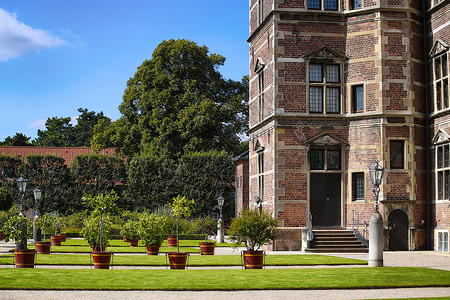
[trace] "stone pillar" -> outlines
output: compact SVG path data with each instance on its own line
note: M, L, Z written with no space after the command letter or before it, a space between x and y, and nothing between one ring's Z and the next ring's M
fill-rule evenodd
M369 258L368 263L369 267L383 267L383 224L381 215L376 211L371 217L369 223Z

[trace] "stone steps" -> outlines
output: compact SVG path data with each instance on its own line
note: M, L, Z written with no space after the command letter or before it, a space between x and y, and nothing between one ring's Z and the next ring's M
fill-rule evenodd
M341 252L346 253L350 252L361 253L367 253L368 251L367 247L357 239L353 231L344 229L313 229L314 238L311 242L309 248L305 249L305 252L320 253L327 253L332 252L339 253Z

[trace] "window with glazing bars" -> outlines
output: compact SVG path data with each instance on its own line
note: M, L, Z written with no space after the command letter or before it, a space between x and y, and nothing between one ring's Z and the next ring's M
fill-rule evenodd
M354 113L359 112L363 112L364 110L364 90L363 85L352 86L352 99L353 111Z
M258 196L259 196L261 200L263 200L264 192L264 152L262 151L258 153Z
M309 64L309 113L320 113L335 114L339 114L341 110L341 86L340 64Z
M262 69L258 75L258 119L260 122L264 120L264 72Z
M436 163L437 197L438 200L449 199L450 197L450 166L449 157L450 153L449 144L441 145L436 147Z
M434 80L435 102L435 106L437 111L448 108L449 106L449 92L448 83L449 79L448 72L448 66L447 53L444 53L434 58Z
M363 200L365 195L364 196L365 190L365 185L364 174L363 172L359 172L357 173L353 173L352 176L353 197L353 201L359 200Z

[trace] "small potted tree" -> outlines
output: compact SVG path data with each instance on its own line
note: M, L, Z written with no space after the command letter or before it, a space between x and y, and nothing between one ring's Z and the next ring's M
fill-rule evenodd
M194 199L190 200L183 196L183 197L179 195L173 198L173 203L169 204L171 208L173 216L175 217L176 223L177 245L177 252L170 252L168 253L170 265L170 269L185 269L188 253L186 252L179 252L179 236L178 227L180 218L189 218L194 208Z
M138 222L131 219L126 222L126 223L122 225L122 230L121 228L120 234L124 237L124 241L128 241L130 243L130 247L136 247L138 244L139 235L138 234Z
M56 246L61 246L62 238L59 234L58 236L58 232L60 232L61 226L61 218L60 218L55 215L55 216L52 217L52 224L54 233L55 234L50 236L51 240L51 245Z
M82 231L83 233L83 237L87 238L89 243L92 244L96 240L99 244L99 249L94 249L92 255L95 269L109 269L112 253L107 251L106 252L106 247L109 235L111 224L109 221L109 216L115 209L115 204L118 198L117 194L113 191L109 194L99 194L95 196L88 195L83 198L84 202L92 209L91 217L85 224Z
M49 254L50 252L51 246L51 242L47 241L46 240L46 235L54 229L53 223L54 221L54 217L53 217L49 214L45 214L39 218L36 223L37 228L41 229L43 233L43 241L36 241L36 250L38 254Z
M209 237L215 233L217 229L217 223L215 219L210 216L208 216L203 218L199 218L196 220L196 224L201 234L204 236L205 242L200 242L200 251L201 255L214 255L215 243L210 241Z
M244 210L238 217L234 219L228 231L229 239L234 242L234 246L237 247L242 244L246 245L247 250L243 252L245 269L261 269L263 265L264 252L259 248L264 244L269 243L276 238L276 229L278 221L270 216L269 214L263 211L259 212L256 210Z
M35 249L28 249L27 245L28 229L31 225L31 221L22 215L15 215L8 219L3 225L5 241L14 240L16 243L16 248L14 252L15 258L15 264L16 268L34 268L35 256Z
M154 214L147 214L145 213L140 216L138 223L138 234L140 239L144 241L147 249L147 255L158 255L159 249L161 245L164 240L168 230L168 218L165 216L158 216Z

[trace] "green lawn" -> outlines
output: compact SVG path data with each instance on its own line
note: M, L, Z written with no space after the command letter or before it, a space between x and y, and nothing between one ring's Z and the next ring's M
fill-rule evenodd
M56 253L88 253L92 252L92 248L88 245L84 246L68 246L62 245L64 246L51 246L51 252ZM142 246L134 247L126 246L120 247L122 246L108 246L106 250L116 253L146 253L146 247ZM200 253L200 249L189 247L180 247L180 252ZM159 252L176 252L176 247L161 247ZM35 249L35 246L28 246L29 249Z
M301 265L366 265L368 261L321 255L268 255L265 259L266 265L278 266ZM37 256L36 265L91 265L90 255L85 255L52 254L46 255L42 254ZM205 266L238 266L242 265L241 258L239 255L215 255L211 256L199 255L190 255L188 265ZM113 265L158 266L162 266L166 265L166 255L160 255L156 256L148 255L122 255L118 254L113 256ZM13 264L12 254L7 256L0 256L0 264Z
M293 269L239 270L139 270L121 269L105 270L77 269L73 270L63 269L0 269L0 289L59 289L132 290L241 290L268 289L314 289L337 288L357 288L445 286L450 286L450 272L446 271L423 268L410 268L385 267L381 268L304 269Z
M62 242L62 246L88 246L88 243L82 239L66 239L66 242ZM203 240L180 240L179 242L179 246L186 247L199 247L199 243L205 241ZM125 242L122 241L124 240L110 240L109 243L111 247L129 247L129 243ZM217 248L218 247L232 247L233 245L234 244L228 243L216 243ZM143 247L145 246L143 242L144 241L139 241L138 246L142 246ZM168 240L164 241L162 245L163 247L167 247L167 241Z

